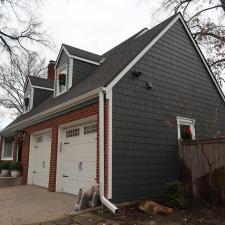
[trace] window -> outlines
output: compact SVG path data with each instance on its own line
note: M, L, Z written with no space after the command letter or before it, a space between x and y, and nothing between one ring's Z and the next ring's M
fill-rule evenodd
M84 134L88 134L95 133L97 129L97 125L95 124L91 124L93 125L88 125L84 127Z
M11 160L13 157L13 141L11 140L5 140L4 144L3 159L6 159Z
M57 95L59 95L65 92L67 88L67 73L68 73L67 69L67 65L63 65L63 66L57 69L57 73L56 76L57 74L56 85L56 89Z
M178 117L177 118L178 135L178 139L181 140L194 140L196 139L195 132L195 120L186 118Z
M30 110L31 108L31 100L30 102L31 96L31 90L29 89L25 92L24 97L24 112L26 112Z
M66 138L75 137L75 136L79 136L80 132L80 129L78 128L74 128L76 129L71 129L66 131Z

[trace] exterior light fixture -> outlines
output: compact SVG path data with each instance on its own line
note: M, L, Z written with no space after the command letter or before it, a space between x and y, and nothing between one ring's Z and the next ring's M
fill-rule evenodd
M142 72L140 71L134 70L132 73L133 76L138 77L142 75Z
M146 80L146 85L147 89L150 89L150 91L153 87L152 83L147 81Z

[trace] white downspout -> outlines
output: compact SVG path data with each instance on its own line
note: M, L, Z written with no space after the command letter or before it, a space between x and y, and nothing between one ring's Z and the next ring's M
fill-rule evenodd
M119 209L107 199L105 198L104 193L104 94L102 90L100 93L99 91L99 152L100 160L99 158L100 168L100 199L102 203L103 204L114 213Z

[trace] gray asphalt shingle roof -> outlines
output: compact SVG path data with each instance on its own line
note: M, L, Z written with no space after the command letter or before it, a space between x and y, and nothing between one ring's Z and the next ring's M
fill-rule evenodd
M76 48L72 46L66 45L68 44L63 44L63 45L66 49L70 55L76 56L90 60L97 62L100 62L101 58L102 57L98 55L94 53L93 53L77 48Z
M38 77L30 76L29 77L30 81L32 85L42 87L54 89L54 81L52 80L47 79Z
M55 98L52 95L39 105L26 114L20 116L11 123L5 130L9 128L10 126L28 118L34 115L49 109L62 103L86 93L100 87L103 87L110 83L120 71L134 59L140 51L146 47L169 23L173 20L176 15L174 15L156 26L140 35L144 30L144 29L140 31L125 41L104 54L101 57L95 54L86 52L85 54L89 55L88 59L94 60L94 58L97 59L105 58L104 62L99 65L93 73L83 80L74 86L67 92ZM78 52L82 53L79 49L64 45L70 54L74 54L78 56ZM80 57L84 57L84 53L80 54ZM90 58L91 54L93 58Z

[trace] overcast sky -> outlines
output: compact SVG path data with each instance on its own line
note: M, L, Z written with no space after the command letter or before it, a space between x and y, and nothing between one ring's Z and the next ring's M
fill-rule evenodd
M47 50L42 50L41 54L49 60L55 60L62 43L64 43L89 51L99 54L103 53L124 40L138 31L145 27L149 28L158 23L163 18L153 18L152 14L159 5L160 0L47 0L37 13L38 17L42 19L47 30L55 44L55 49ZM8 110L1 110L0 121L0 129L4 127L12 121L13 116L9 114Z

